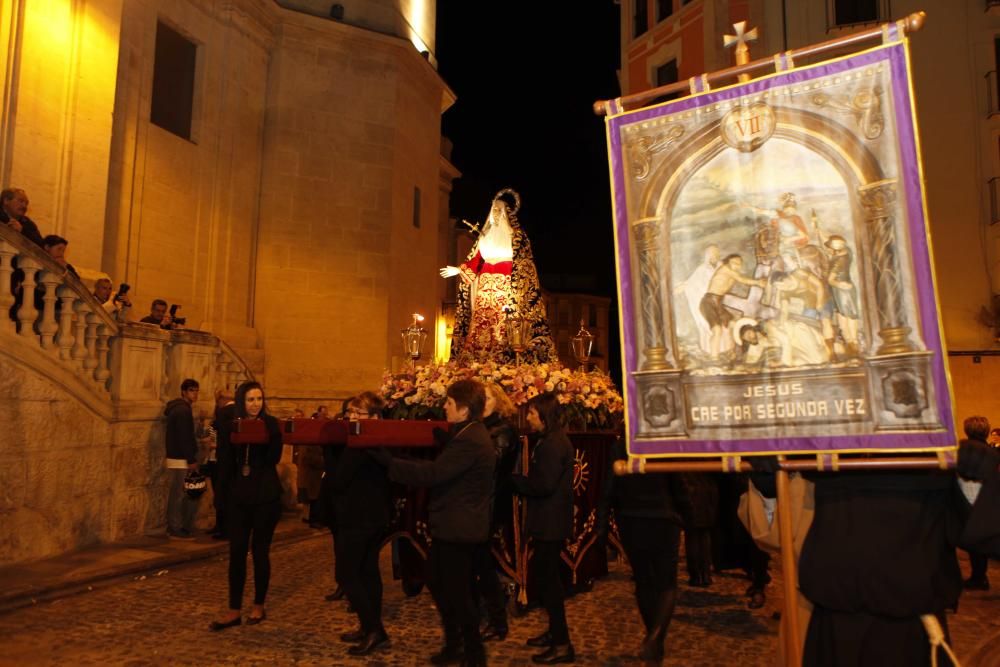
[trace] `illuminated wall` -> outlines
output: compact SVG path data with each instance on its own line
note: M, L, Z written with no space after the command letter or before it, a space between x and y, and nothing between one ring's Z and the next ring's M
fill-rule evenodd
M231 343L278 396L340 396L373 386L400 355L399 330L416 310L434 322L444 294L441 215L447 216L447 192L456 173L441 155L440 115L455 99L422 51L434 49L435 0L344 2L347 19L341 22L286 9L273 0L0 0L0 61L6 72L0 143L1 182L28 190L32 215L44 233L58 232L69 238L70 261L82 268L100 271L131 285L136 314L142 317L155 297L182 305L190 327L210 330ZM158 21L197 47L191 137L177 136L150 121Z
M72 263L90 266L100 265L113 107L117 75L118 41L122 0L0 0L0 63L4 71L3 107L0 111L0 184L26 189L31 201L29 214L38 224L43 234L56 233L71 239L68 256Z
M329 18L331 7L336 4L343 8L340 22L407 39L411 42L418 53L427 52L432 63L436 65L435 52L436 0L277 0L278 4L286 8Z

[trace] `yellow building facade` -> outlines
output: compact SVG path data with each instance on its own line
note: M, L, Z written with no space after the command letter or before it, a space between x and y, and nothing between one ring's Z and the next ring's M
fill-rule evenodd
M0 0L0 61L4 74L0 128L0 185L25 189L32 201L28 213L42 231L69 239L68 258L85 276L103 274L130 285L136 320L156 297L181 306L190 331L169 333L137 325L119 325L101 315L84 285L73 283L14 235L0 234L0 272L6 280L14 266L40 267L35 279L46 295L45 313L26 305L0 332L0 397L8 426L0 439L5 495L0 501L5 538L0 540L0 564L38 557L162 528L164 517L162 409L186 376L202 381L202 395L194 414L211 412L213 391L252 376L263 382L273 411L281 414L376 388L385 369L400 365L400 331L417 311L432 321L440 311L446 283L438 276L452 235L446 209L452 180L459 175L442 150L441 115L455 98L434 67L435 0L345 0L332 18L329 2L257 0Z

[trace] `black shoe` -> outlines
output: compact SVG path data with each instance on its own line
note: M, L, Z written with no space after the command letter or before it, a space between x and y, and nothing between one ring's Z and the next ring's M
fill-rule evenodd
M344 598L345 593L341 587L337 586L335 590L331 593L326 595L324 598L327 601L338 601Z
M532 662L539 664L548 664L571 663L575 661L575 653L572 644L568 643L563 645L551 645L545 652L538 654L532 655Z
M508 627L505 625L500 625L488 624L481 633L481 641L487 641L494 640L503 641L506 637L509 631Z
M210 631L217 632L229 628L241 625L242 621L242 617L238 615L235 619L226 622L214 621L211 622L209 627Z
M481 650L474 656L470 656L467 654L461 661L461 667L486 667L487 664L485 651Z
M340 636L341 641L348 643L355 643L363 641L368 634L360 627L353 631L343 633Z
M267 619L266 610L258 617L252 616L248 616L247 621L247 625L256 625L262 622Z
M464 646L457 644L446 644L439 653L433 654L430 658L430 663L434 665L443 665L460 664L465 657L464 650Z
M965 590L971 590L986 591L990 590L990 585L988 580L986 577L978 578L973 578L971 577L964 581L963 584Z
M750 596L750 599L747 605L749 609L761 609L765 604L765 592L761 589L755 589Z
M390 642L388 635L383 631L376 631L378 632L367 633L364 637L361 643L348 649L348 654L355 656L366 656L377 650L389 648Z
M549 647L553 645L553 640L550 632L546 630L543 634L530 638L526 641L526 645L534 647Z
M662 639L659 639L655 637L647 637L641 644L639 655L639 659L645 661L662 661L664 654L664 648Z
M176 531L168 529L167 532L168 537L176 539L190 540L195 539L195 536L189 531L182 529Z

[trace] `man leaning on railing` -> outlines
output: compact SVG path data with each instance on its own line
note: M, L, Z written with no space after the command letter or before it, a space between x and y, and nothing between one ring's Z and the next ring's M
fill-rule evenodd
M16 188L10 188L0 191L0 221L40 246L43 246L43 239L37 226L26 214L29 202L24 190Z

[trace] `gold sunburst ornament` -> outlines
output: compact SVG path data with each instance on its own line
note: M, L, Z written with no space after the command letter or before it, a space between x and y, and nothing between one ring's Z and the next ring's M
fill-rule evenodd
M578 450L575 455L575 459L573 479L573 484L574 492L578 495L582 494L586 487L590 477L589 464L585 459L585 454L582 450Z

